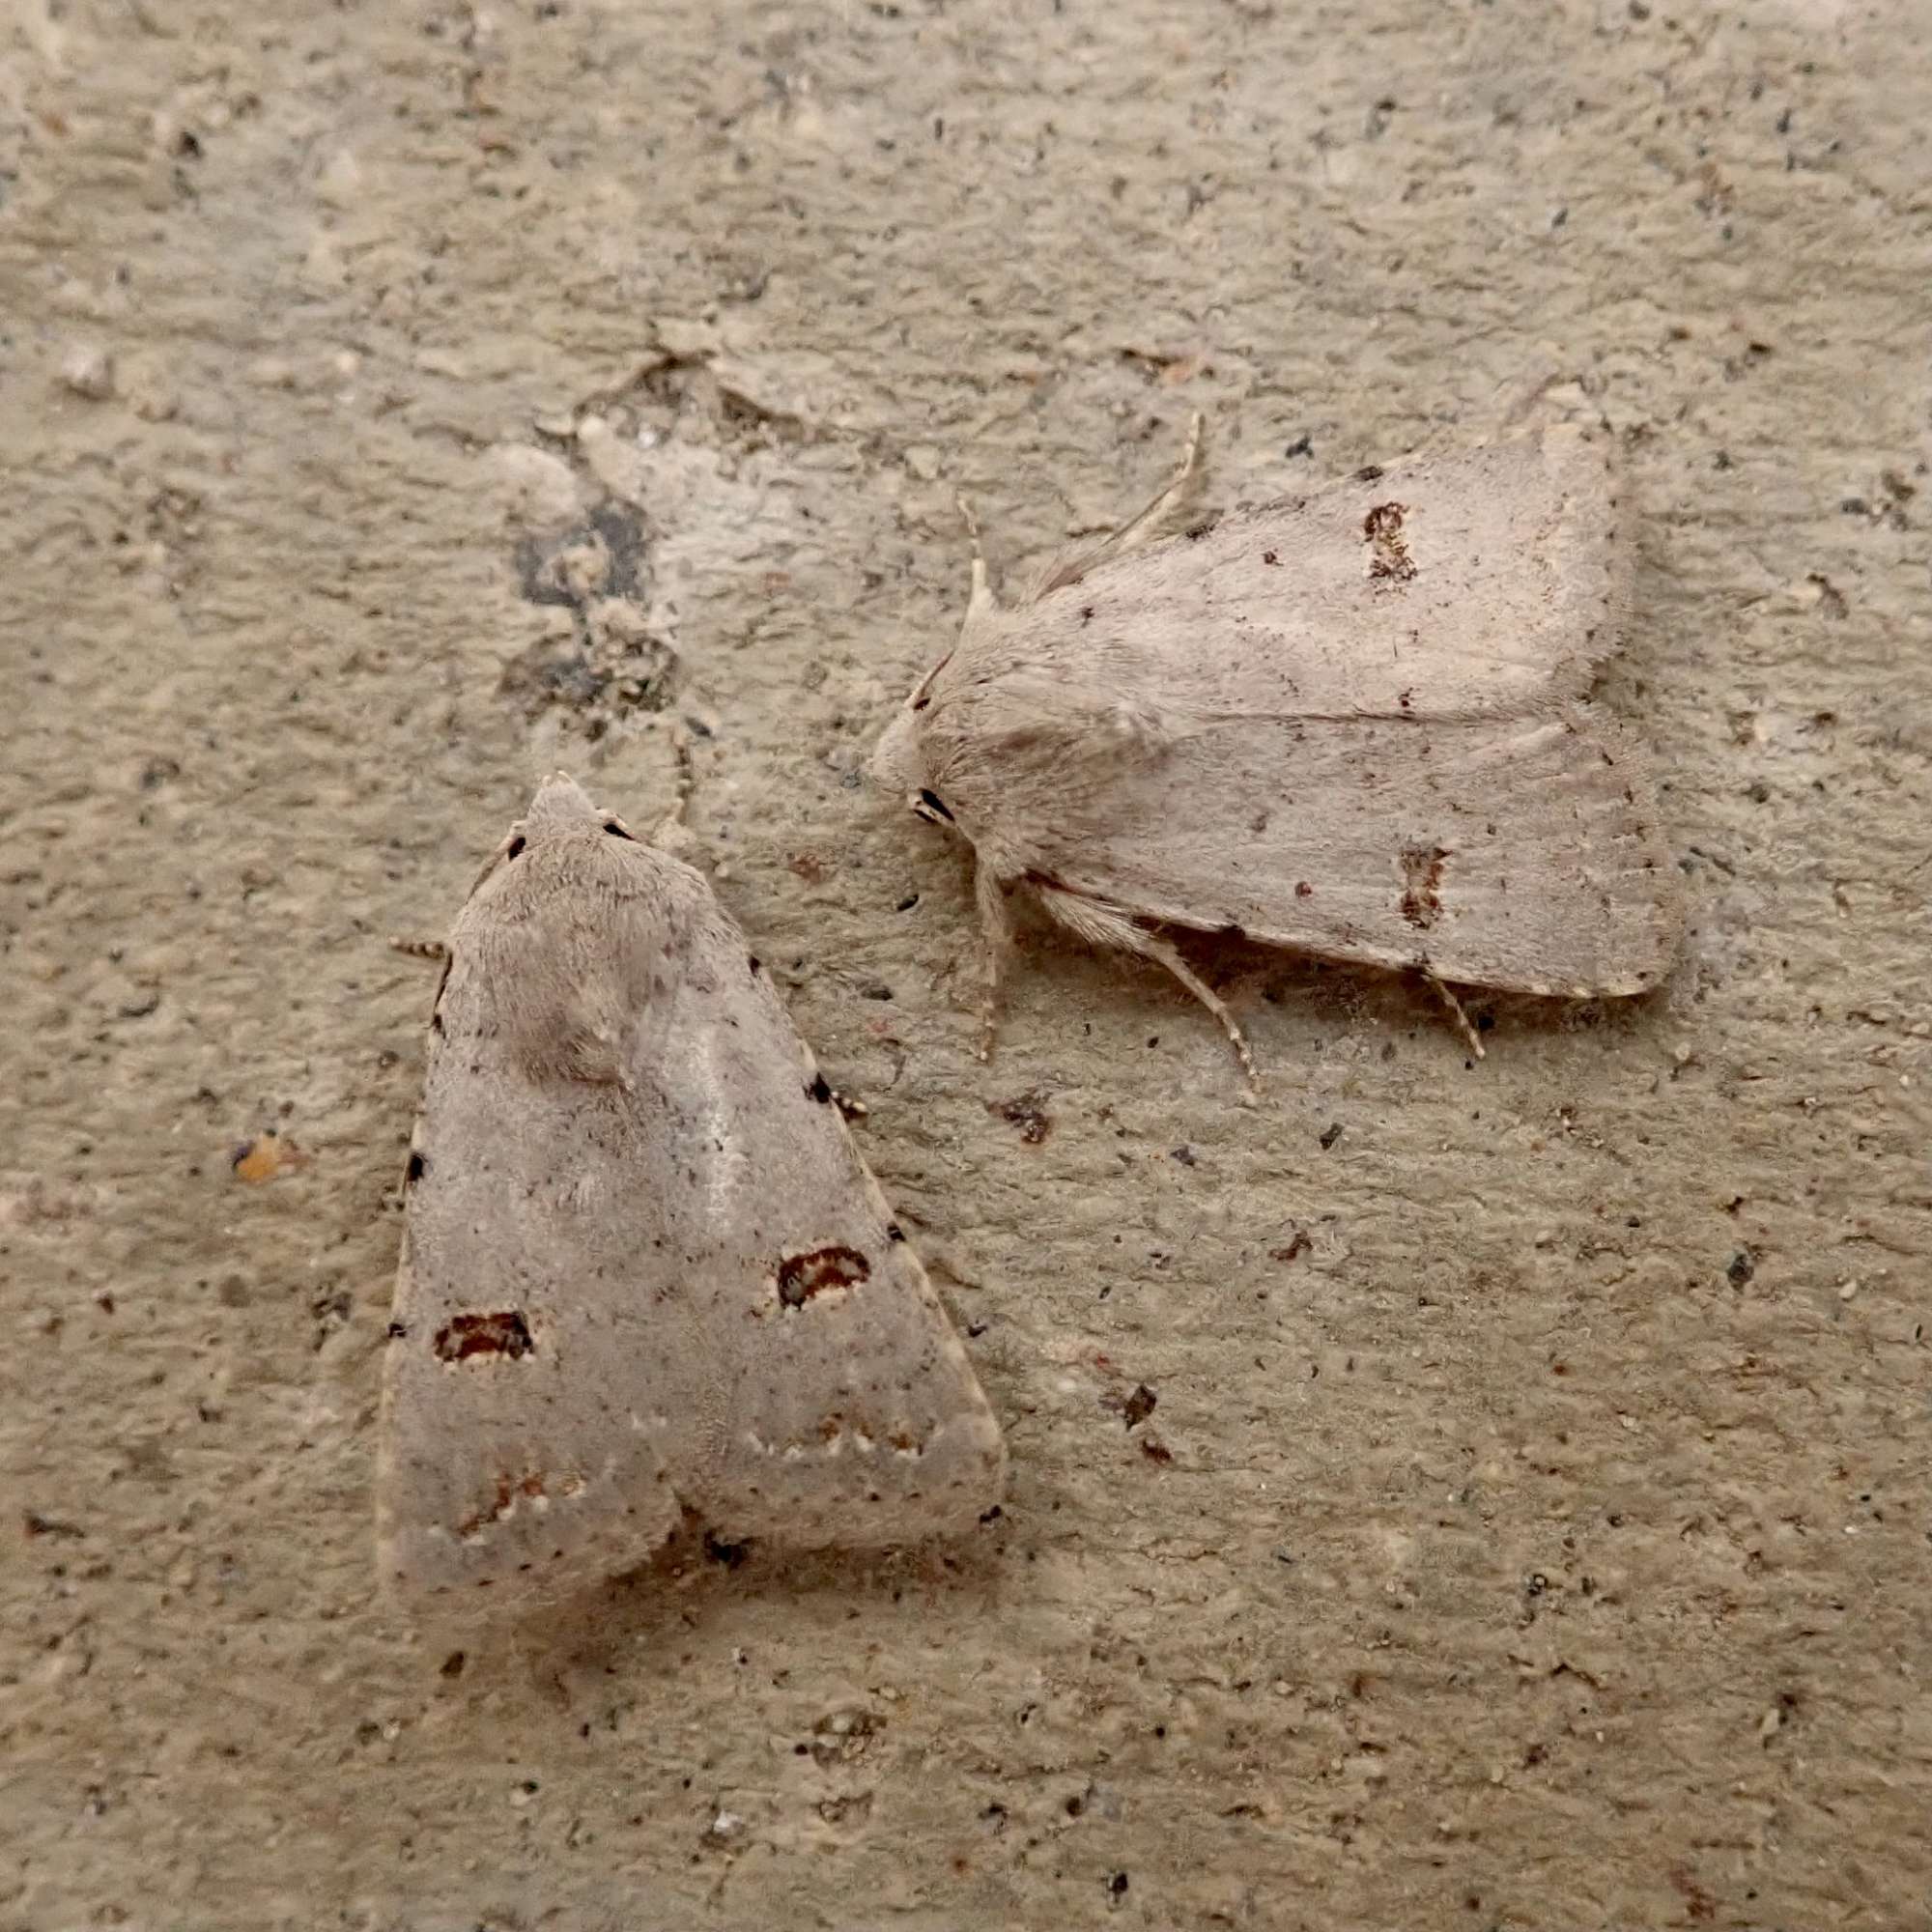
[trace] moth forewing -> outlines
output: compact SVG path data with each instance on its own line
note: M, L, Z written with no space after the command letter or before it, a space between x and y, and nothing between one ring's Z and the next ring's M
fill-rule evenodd
M762 966L697 873L634 838L565 779L549 781L457 920L432 1025L424 1101L407 1172L406 1231L384 1372L377 1518L384 1577L407 1594L467 1603L559 1593L649 1556L689 1510L727 1537L874 1546L969 1527L999 1495L1004 1464L998 1425L922 1267L852 1143L835 1094L794 1031Z

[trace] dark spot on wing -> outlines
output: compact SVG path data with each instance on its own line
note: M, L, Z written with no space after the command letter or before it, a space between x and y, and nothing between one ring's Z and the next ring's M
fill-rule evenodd
M612 818L606 821L602 828L605 833L630 842L638 842L618 819Z
M1262 560L1265 566L1277 566L1279 561L1278 554L1274 551L1270 550L1264 553Z
M534 1472L516 1479L503 1472L497 1477L494 1501L490 1508L476 1511L456 1525L458 1536L469 1538L512 1513L519 1496L533 1498L547 1497L548 1493L544 1476ZM531 1567L527 1562L518 1567L526 1570Z
M406 1165L406 1184L413 1183L421 1179L428 1170L429 1163L419 1150L412 1150Z
M903 1231L895 1221L888 1224L886 1233L890 1241L896 1243L901 1243L905 1241L906 1237Z
M1363 520L1363 534L1371 549L1369 575L1371 581L1392 583L1406 582L1416 576L1416 567L1409 554L1405 528L1406 506L1394 501L1372 506Z
M1407 847L1399 855L1405 883L1400 904L1402 916L1408 923L1422 930L1433 926L1441 910L1439 891L1447 852L1441 846Z
M1294 889L1296 896L1300 898L1311 897L1315 892L1311 883L1306 881L1298 881Z
M821 1104L829 1104L836 1098L835 1093L821 1072L815 1072L811 1081L806 1085L805 1092L809 1097Z
M941 799L929 789L921 789L915 810L935 821L953 822L953 814Z
M1360 483L1370 483L1380 480L1385 472L1380 466L1371 465L1363 468L1354 473L1353 480Z
M779 1267L777 1279L780 1299L786 1308L800 1308L818 1293L834 1288L850 1288L869 1279L870 1264L859 1251L844 1245L833 1245L786 1258Z
M748 955L748 967L751 974L754 977L758 976L762 971L761 960L755 955Z
M505 859L512 862L523 853L526 844L526 838L520 834L510 840L505 851Z
M1091 622L1096 612L1094 607L1090 605L1082 608L1081 612L1081 619L1083 626Z
M437 1333L433 1347L439 1359L447 1362L458 1362L477 1357L494 1356L523 1357L534 1352L534 1341L523 1315L517 1311L486 1314L466 1314L455 1317Z

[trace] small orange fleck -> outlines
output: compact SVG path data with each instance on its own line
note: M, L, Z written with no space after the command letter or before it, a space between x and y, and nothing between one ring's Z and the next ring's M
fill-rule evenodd
M237 1148L231 1156L231 1168L236 1177L249 1183L259 1184L306 1165L309 1157L290 1139L271 1129L253 1137Z

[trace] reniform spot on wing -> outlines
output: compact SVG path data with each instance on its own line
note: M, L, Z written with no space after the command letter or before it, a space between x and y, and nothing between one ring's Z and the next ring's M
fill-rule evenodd
M799 1309L813 1297L830 1290L855 1287L868 1279L872 1268L864 1255L849 1246L832 1245L785 1258L778 1269L777 1282L779 1298L785 1307Z

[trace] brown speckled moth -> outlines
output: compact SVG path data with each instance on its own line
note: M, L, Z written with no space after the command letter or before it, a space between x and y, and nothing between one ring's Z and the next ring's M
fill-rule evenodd
M1411 459L1151 541L1192 476L1199 422L1182 469L1147 510L1097 545L1055 562L1016 607L993 599L976 536L972 592L958 643L918 685L875 750L870 771L923 816L953 825L976 848L978 907L986 944L985 1053L1009 930L1006 893L1020 885L1072 933L1158 961L1217 1016L1253 1073L1240 1028L1158 928L1188 927L1471 985L1554 996L1640 995L1663 978L1680 931L1679 894L1642 754L1622 726L1586 701L1594 671L1618 643L1630 581L1621 504L1601 448L1568 429L1439 459Z
M873 1546L967 1528L999 1498L1004 1465L1000 1432L960 1343L760 963L698 872L645 844L562 775L546 781L480 876L455 924L431 1022L423 1106L408 1161L405 1233L384 1370L378 1505L381 1572L404 1596L476 1608L502 1598L549 1598L647 1558L691 1511L725 1539Z

